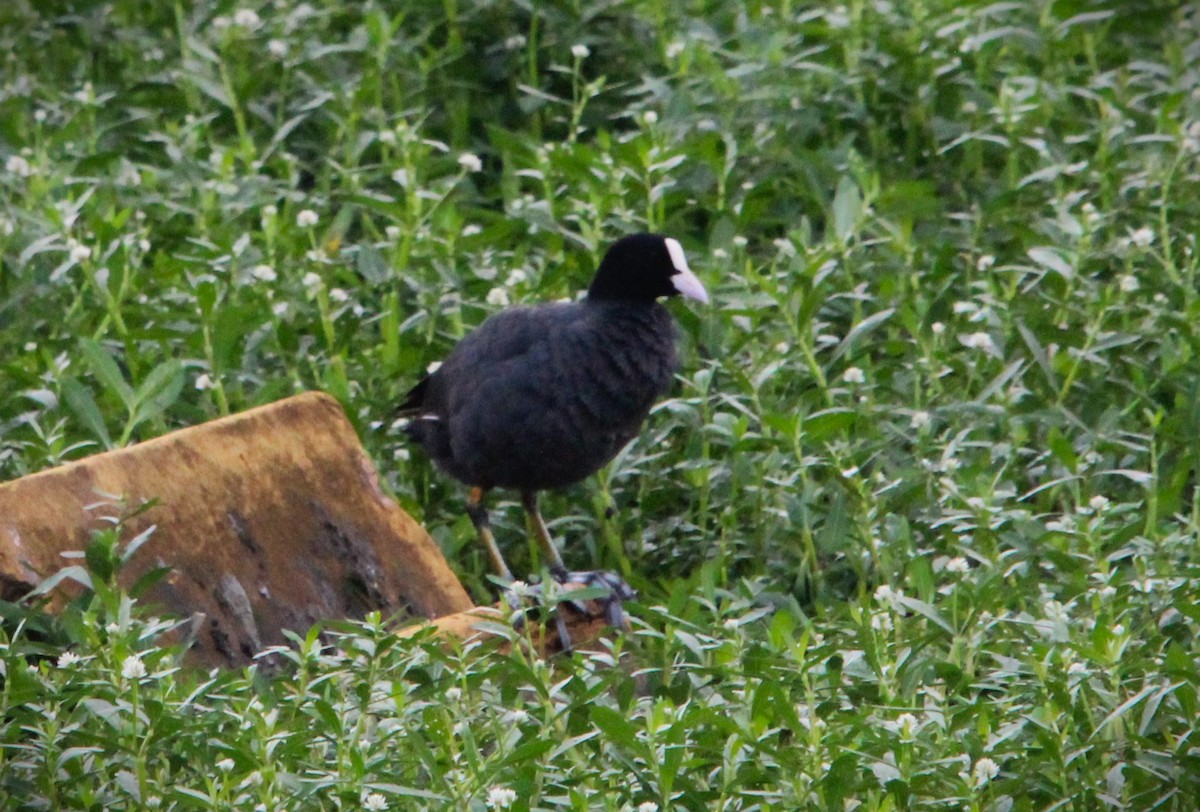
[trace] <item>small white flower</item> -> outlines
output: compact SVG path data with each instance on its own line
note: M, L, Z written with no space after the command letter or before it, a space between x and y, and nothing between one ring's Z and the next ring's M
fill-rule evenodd
M196 389L202 391L212 389L214 384L210 375L206 373L202 373L196 377L195 384L194 383Z
M478 172L482 170L482 161L476 154L467 152L459 155L458 160L459 165L466 171L470 173Z
M576 44L571 47L571 53L574 58L582 60L588 57L591 53L589 47L583 44Z
M906 742L910 742L914 740L919 728L919 723L916 717L910 713L901 713L896 720L896 731L901 741Z
M1102 495L1094 495L1089 501L1089 505L1095 512L1102 512L1108 508L1110 503L1109 499Z
M1130 240L1136 247L1145 248L1151 245L1155 239L1155 232L1149 227L1142 227L1130 233Z
M714 259L722 260L728 258L729 255L727 250L723 248L716 248L712 250L712 255Z
M270 265L260 264L251 271L251 275L257 280L265 282L273 282L277 280L277 275L275 271Z
M65 651L57 658L57 666L60 668L68 668L81 660L81 657L75 653L70 651Z
M91 255L91 249L84 245L75 242L70 249L70 258L77 263L81 263L89 259Z
M504 285L511 287L522 284L527 280L527 275L525 271L521 269L514 269L509 274Z
M861 384L865 382L865 374L861 368L852 366L846 369L842 376L843 381L850 384Z
M462 693L462 689L456 686L452 686L445 691L445 698L451 702L457 702L461 699Z
M969 572L970 567L968 561L963 557L955 557L948 560L945 564L945 571L950 573L963 574Z
M681 41L677 40L669 43L665 51L666 57L669 59L676 59L685 49L685 44Z
M517 34L507 38L504 42L504 46L506 50L516 50L523 47L527 44L527 38L523 35Z
M999 774L1000 769L996 762L987 757L983 757L976 762L972 773L972 783L975 788L981 788L993 779Z
M147 671L145 665L139 657L135 655L130 655L123 660L121 671L122 677L129 679L139 679L146 676Z
M362 803L363 809L373 812L378 812L387 808L387 802L385 797L379 793L369 793L363 799Z
M34 112L34 118L35 122L40 124L45 122L48 116L48 112L44 109L40 108Z
M910 427L919 430L927 428L931 423L931 416L929 412L925 411L917 411L912 414L910 421Z
M321 276L315 272L307 272L302 279L302 284L308 289L314 289L320 287L322 280Z
M277 39L270 39L267 45L268 53L275 58L282 58L286 56L288 51L287 42Z
M319 221L319 215L314 211L310 209L304 209L297 214L296 219L297 226L304 228L315 226Z
M105 626L105 631L111 635L117 633L121 631L121 627L119 623L115 622L111 622Z
M980 497L975 496L967 498L966 502L968 506L977 511L982 510L986 507L986 503L984 499Z
M278 208L273 204L268 204L262 207L261 212L263 217L268 219L273 218L278 214Z
M659 808L658 804L652 801L647 801L640 804L636 807L636 812L658 812Z
M258 14L252 9L240 9L233 15L233 21L235 25L253 31L261 26L261 20Z
M411 456L409 449L402 446L397 447L393 453L393 458L398 461L402 462L406 462L410 460Z
M785 238L777 238L772 242L775 246L783 255L791 257L796 255L796 249L794 244L789 240Z
M407 186L408 182L408 173L406 169L401 168L394 171L391 175L391 180L401 186Z
M88 104L92 102L94 98L94 89L91 82L85 82L81 89L72 94L74 99L81 104Z
M38 346L37 342L32 341L26 342L23 346L24 351L31 353L36 351Z
M994 266L996 259L994 255L986 254L979 257L976 264L977 270L983 272L988 270Z
M225 758L216 762L215 766L219 771L227 773L233 770L235 763L232 758Z
M516 800L517 796L516 792L508 788L496 786L491 788L488 792L486 803L489 809L505 809L512 805Z
M329 294L331 300L337 303L343 303L349 300L350 296L346 290L337 287L330 289Z
M989 352L995 349L995 345L990 335L985 332L977 332L959 337L963 345L969 348L982 350Z
M1071 533L1075 531L1075 526L1074 519L1070 516L1064 515L1058 519L1050 520L1046 522L1045 526L1048 531L1056 532Z
M1044 607L1045 615L1043 619L1034 622L1034 626L1041 635L1050 640L1057 642L1067 642L1070 638L1070 624L1071 620L1067 608L1057 600L1048 600Z
M432 361L427 365L426 369L426 373L430 375L434 374L441 367L443 362L439 361Z
M1125 274L1118 279L1119 288L1122 292L1129 293L1135 292L1140 289L1140 284L1136 276L1132 274Z
M976 303L969 301L957 301L952 306L953 313L957 315L972 314L976 313L979 309L979 307Z
M288 302L277 302L272 305L272 313L278 318L284 317L288 311Z
M748 243L748 238L744 236L740 235L735 235L732 240L733 245L738 248L745 248Z
M652 125L658 122L658 115L656 111L650 110L643 113L643 121L648 125Z
M16 175L20 178L27 178L34 173L34 167L21 155L10 155L4 165L6 172Z
M487 304L496 307L503 307L509 305L509 298L507 290L502 287L495 287L490 290L486 297Z
M508 725L515 726L525 723L529 718L529 713L520 708L507 711L502 717L502 721Z
M902 590L895 589L885 584L878 587L873 594L874 598L879 604L884 605L894 610L900 608L900 602L904 595Z
M931 332L935 335L941 336L944 333L946 328L944 323L940 322L935 322L931 324Z
M464 226L461 233L463 237L472 237L482 233L482 227L477 224L469 224Z

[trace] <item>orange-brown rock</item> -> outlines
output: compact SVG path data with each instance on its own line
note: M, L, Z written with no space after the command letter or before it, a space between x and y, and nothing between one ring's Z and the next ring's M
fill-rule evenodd
M429 535L379 488L375 472L336 400L318 393L309 393L132 446L98 455L0 485L0 596L14 600L68 563L61 553L83 549L111 509L90 507L118 495L131 505L154 498L159 503L131 520L125 530L130 537L153 524L158 528L122 571L120 580L127 585L152 567L167 565L171 572L143 599L177 616L198 618L191 661L198 665L235 665L247 662L261 647L284 643L284 628L303 635L316 620L361 617L369 611L432 618L473 609L473 604Z

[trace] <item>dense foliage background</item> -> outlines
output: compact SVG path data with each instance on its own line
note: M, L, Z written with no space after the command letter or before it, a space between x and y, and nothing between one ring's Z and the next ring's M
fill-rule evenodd
M639 439L596 480L545 501L570 565L616 569L641 591L633 632L610 653L553 663L397 641L377 622L345 627L336 650L300 644L294 674L278 681L180 671L152 642L162 627L103 582L67 625L68 655L14 620L5 633L0 795L6 808L864 809L1182 809L1200 804L1197 728L1200 403L1196 231L1200 223L1200 16L1193 4L1162 2L667 2L218 2L7 0L0 16L0 480L316 387L340 398L397 498L426 523L480 601L493 593L457 487L403 447L391 416L401 394L469 328L506 304L570 297L585 286L607 243L630 230L661 230L680 239L715 300L708 309L674 304L687 346L678 386ZM517 572L537 567L518 505L499 500L497 532Z

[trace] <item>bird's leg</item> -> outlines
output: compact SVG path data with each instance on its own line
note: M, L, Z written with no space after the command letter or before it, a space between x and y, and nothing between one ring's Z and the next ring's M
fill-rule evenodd
M467 513L476 529L480 541L484 546L490 558L494 569L499 577L507 581L512 581L513 577L497 545L490 527L490 522L486 508L483 504L485 489L480 487L472 487L469 492L467 503Z
M599 614L595 613L580 600L563 600L580 615L591 617L603 616L610 625L623 628L626 621L621 602L635 598L637 593L616 574L605 572L568 572L555 546L538 508L536 491L522 491L522 503L533 526L535 536L548 562L550 575L561 584L579 584L586 588L600 588L608 591L608 595L597 599ZM569 653L573 647L566 626L559 613L555 617L561 645L564 651Z
M546 525L539 511L536 491L522 491L521 496L524 508L533 526L534 534L547 561L549 570L554 577L561 582L567 573L566 569L560 555L554 545Z

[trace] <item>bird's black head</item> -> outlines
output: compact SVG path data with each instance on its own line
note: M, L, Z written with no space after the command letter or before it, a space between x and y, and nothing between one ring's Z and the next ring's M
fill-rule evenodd
M671 238L649 233L636 233L622 238L611 246L604 257L588 291L588 298L596 300L653 301L661 297L681 295L707 304L708 298L703 285L690 270L679 242Z

